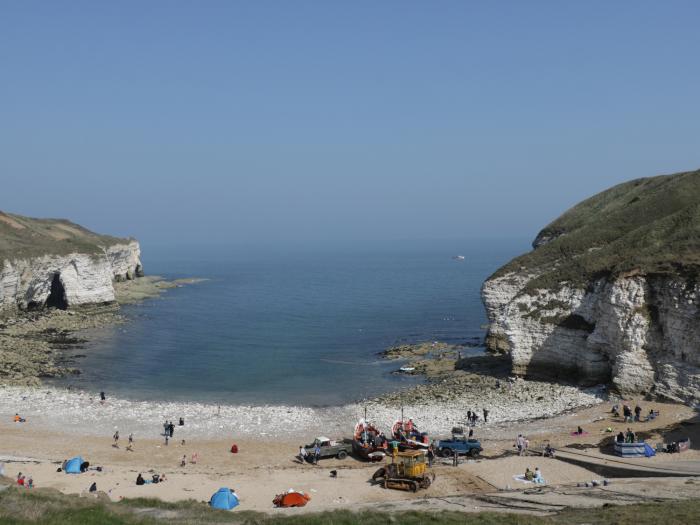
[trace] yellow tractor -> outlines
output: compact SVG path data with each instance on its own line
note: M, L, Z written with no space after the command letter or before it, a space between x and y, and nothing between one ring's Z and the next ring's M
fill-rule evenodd
M384 488L389 488L403 490L409 490L415 492L420 488L427 489L435 479L435 474L429 471L426 461L426 457L423 451L417 450L407 450L403 452L395 452L391 456L391 462L384 467L377 470L372 477L373 481L381 483Z

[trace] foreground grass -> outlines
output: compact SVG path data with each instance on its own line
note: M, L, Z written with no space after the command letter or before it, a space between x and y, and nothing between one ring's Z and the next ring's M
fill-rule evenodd
M128 525L222 523L261 525L375 525L391 524L414 525L446 524L503 525L569 525L582 523L633 525L685 524L700 523L700 499L694 500L621 506L608 506L596 509L570 509L551 516L541 517L519 514L492 513L428 512L413 511L390 513L376 511L352 512L347 510L289 516L274 516L248 511L225 512L213 510L201 502L187 501L172 503L149 499L132 499L114 503L105 496L100 498L68 496L52 489L22 490L12 487L0 493L0 524L17 525L31 523L46 525L80 524L85 525Z

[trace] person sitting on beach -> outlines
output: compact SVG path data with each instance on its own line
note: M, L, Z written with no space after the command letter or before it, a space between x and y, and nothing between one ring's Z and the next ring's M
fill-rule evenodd
M612 406L611 413L613 416L614 417L619 417L619 405L616 404Z
M654 420L656 416L656 414L653 409L650 409L650 411L647 417L647 420L650 421Z
M534 473L528 468L530 467L526 467L526 470L524 475L524 479L528 481L533 481L534 479Z
M145 481L141 473L139 473L136 480L136 485L144 485L145 483Z
M625 436L621 430L616 437L616 442L619 443L624 443L625 441Z
M536 467L534 474L534 478L533 481L537 484L545 484L545 481L542 476L539 467Z
M21 417L18 413L16 413L13 419L15 423L22 423L26 422L26 419Z
M554 458L555 450L551 445L552 444L548 443L547 444L544 451L544 457L547 457Z
M579 436L584 434L584 431L581 426L578 426L576 434L579 435Z

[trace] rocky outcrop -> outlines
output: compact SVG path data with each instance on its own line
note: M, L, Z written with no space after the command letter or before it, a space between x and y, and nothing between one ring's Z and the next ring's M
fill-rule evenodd
M490 322L485 344L492 352L509 354L515 375L573 381L586 385L609 383L623 394L644 394L693 403L700 403L700 232L700 171L633 181L614 187L584 201L567 212L540 232L533 243L533 250L509 262L484 283L481 294Z
M144 274L140 260L140 248L138 242L131 240L120 243L114 243L86 253L48 254L36 257L8 258L0 262L0 309L30 309L49 305L68 307L94 303L106 303L115 301L113 281L131 279Z
M525 280L514 275L507 275L486 281L482 293L490 324L487 342L491 350L510 353L513 371L516 375L574 380L586 385L611 382L622 394L646 393L683 401L700 401L700 332L698 300L700 287L689 279L659 275L639 275L597 279L584 289L564 285L554 290L541 289L524 291Z

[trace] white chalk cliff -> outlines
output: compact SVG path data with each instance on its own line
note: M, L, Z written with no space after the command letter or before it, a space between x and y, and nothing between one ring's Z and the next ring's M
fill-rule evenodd
M638 180L611 189L581 203L544 229L533 243L533 251L513 260L483 283L482 295L489 321L487 345L491 351L510 353L513 373L524 376L566 379L584 384L609 383L622 394L643 394L692 403L700 403L700 285L697 280L700 257L700 171Z
M140 247L137 241L129 239L120 239L97 235L67 221L32 219L0 212L0 246L2 250L0 261L0 309L31 309L48 305L66 308L89 304L114 302L115 298L113 281L137 278L143 274L140 258Z

